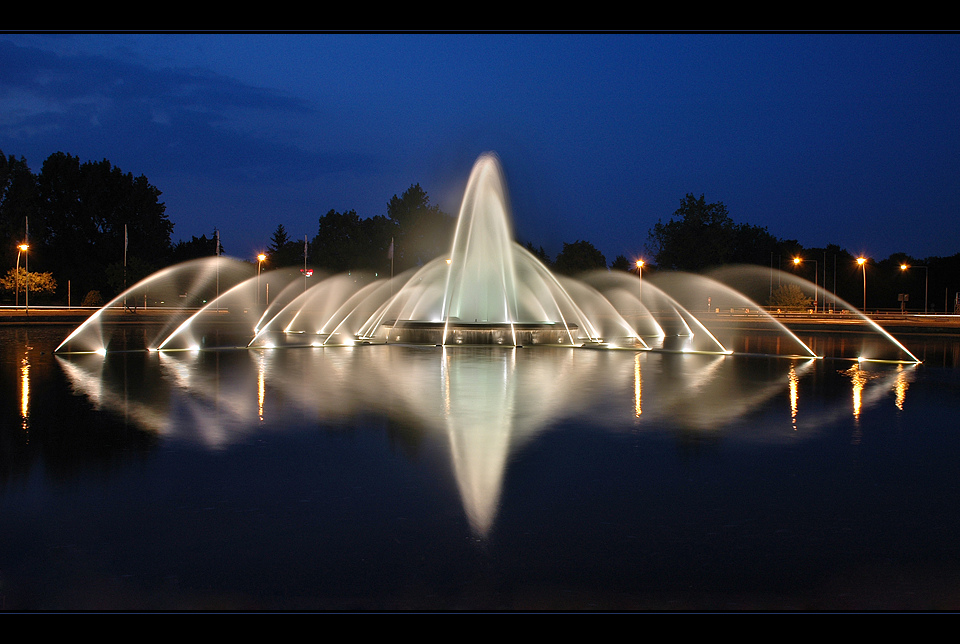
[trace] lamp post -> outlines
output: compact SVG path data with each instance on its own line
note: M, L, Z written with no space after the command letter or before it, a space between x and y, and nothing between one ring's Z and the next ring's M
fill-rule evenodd
M857 263L863 270L863 311L866 315L866 284L865 271L867 259L861 256L856 259Z
M642 269L645 263L643 259L638 259L636 262L637 271L640 285L638 291L638 297L642 297Z
M263 253L257 254L258 265L258 269L257 278L258 276L257 285L257 305L259 309L260 303L260 278L261 268L262 262L266 259L266 255Z
M15 291L16 289L15 308L18 308L19 304L19 263L21 253L24 253L26 269L25 288L25 310L28 310L28 294L29 284L28 255L25 254L29 248L29 244L23 243L17 246L18 250L16 269L15 274L16 276Z
M814 306L815 304L814 312L817 313L818 311L818 273L819 269L817 260L808 260L815 264L815 283ZM804 261L801 257L796 257L792 260L797 267Z
M929 275L928 271L928 267L923 265L917 265L912 268L923 268L925 271L925 291L924 310L924 314L928 313L927 312L927 306L928 284L928 279ZM911 266L904 263L900 267L903 272L911 268Z

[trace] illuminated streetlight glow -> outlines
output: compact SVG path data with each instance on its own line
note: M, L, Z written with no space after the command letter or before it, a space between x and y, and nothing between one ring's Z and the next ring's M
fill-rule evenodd
M815 280L814 303L814 312L818 312L818 278L819 266L817 260L809 260L815 264ZM805 259L798 257L793 257L793 263L798 267Z
M29 271L28 266L28 256L26 253L29 248L28 243L23 243L17 246L18 252L15 275L16 279L15 283L16 297L15 307L19 307L19 262L21 253L24 253L26 269L25 292L25 309L28 310Z
M863 270L863 310L866 315L866 284L865 271L867 259L861 256L856 259L857 263Z
M266 259L266 255L263 253L257 254L258 265L258 269L257 278L258 276L257 285L257 305L259 308L260 302L260 278L261 268L262 262Z
M924 269L925 273L925 291L924 310L924 314L928 313L927 312L927 306L928 284L928 280L929 276L928 267L921 265L917 265L912 268L920 268ZM912 267L904 262L900 267L901 270L905 272Z
M638 290L639 290L638 296L642 296L642 269L645 263L643 259L636 260L636 264L640 285Z

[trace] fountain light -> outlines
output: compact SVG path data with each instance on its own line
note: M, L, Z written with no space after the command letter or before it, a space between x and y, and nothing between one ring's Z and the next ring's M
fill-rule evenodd
M626 271L598 271L575 278L552 273L536 256L514 240L505 182L496 155L488 154L478 158L466 187L450 251L397 278L363 280L348 274L320 276L305 288L310 269L271 272L282 283L280 296L272 298L267 284L267 307L255 311L259 319L240 319L254 330L247 348L265 348L333 344L344 346L400 342L433 345L458 344L579 346L673 351L682 346L684 350L728 355L738 329L724 325L719 317L695 314L712 295L717 307L750 311L798 344L811 358L818 355L741 291L716 279L661 271L650 281L642 303L639 290ZM55 351L61 351L68 342L91 350L103 343L103 312L130 293L169 284L171 289L188 276L196 281L189 291L194 302L183 301L175 313L186 313L200 302L201 307L184 321L175 314L149 346L164 351L179 347L197 350L197 327L210 319L211 306L233 317L251 314L260 300L260 275L268 254L259 252L256 276L249 261L204 258L163 269L115 297L67 337ZM908 355L907 350L865 315L844 304ZM640 288L646 260L634 257ZM209 293L215 276L218 296L208 304L203 297ZM638 311L634 319L627 320L621 311ZM221 287L226 275L232 285L225 293ZM644 338L658 338L649 345ZM865 257L857 261L865 269ZM795 266L805 261L797 256ZM257 296L248 293L256 286Z

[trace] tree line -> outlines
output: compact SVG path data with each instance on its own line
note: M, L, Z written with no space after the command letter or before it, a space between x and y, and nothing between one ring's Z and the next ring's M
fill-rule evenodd
M49 156L35 175L24 159L0 153L0 239L10 240L2 251L10 270L0 277L0 285L12 300L18 286L22 294L27 257L18 258L18 245L29 243L29 262L45 271L30 275L31 295L46 292L49 299L66 302L67 275L76 301L92 290L108 298L163 267L191 259L225 252L216 234L172 242L173 227L158 189L143 176L122 171L107 160L80 162L79 158L59 151ZM751 264L793 271L857 306L862 304L862 270L852 254L832 243L820 248L805 248L796 240L776 238L767 228L734 221L724 204L687 194L671 217L659 220L647 231L644 273L668 270L702 272L725 264ZM306 239L293 239L282 224L278 224L270 239L263 270L302 265L332 273L367 270L380 276L407 271L449 251L457 220L433 203L418 182L386 202L385 214L362 218L354 211L330 210L319 216L316 234ZM919 259L899 252L883 260L867 260L867 308L895 308L901 293L908 293L911 311L923 307L924 293L932 310L952 309L960 267L960 255ZM618 255L611 263L590 241L567 242L554 258L529 240L523 245L555 272L573 275L586 270L603 269L636 272L636 259ZM21 258L19 275L14 270Z
M722 202L708 203L704 195L687 194L671 217L665 221L661 219L648 231L647 248L652 260L650 270L676 270L702 272L714 267L732 264L752 264L792 272L816 284L858 308L864 306L864 270L867 283L865 305L868 310L900 308L901 295L909 296L907 307L912 311L923 310L925 302L929 311L952 312L960 285L960 253L947 257L918 258L902 252L895 253L884 259L866 257L864 266L857 262L858 258L837 244L827 244L821 247L804 247L797 240L777 238L764 227L735 222Z
M9 266L13 266L18 253L27 255L20 264L22 268L27 261L54 276L69 276L69 280L58 279L50 296L66 301L67 280L72 286L72 291L81 295L91 290L119 292L125 282L130 284L171 262L171 236L174 226L165 212L165 206L159 199L161 192L143 176L125 173L106 160L80 163L79 158L60 152L54 153L44 161L39 174L32 173L23 157L6 156L0 150L0 239L9 240L1 251ZM125 268L123 260L125 252L129 258ZM18 246L29 245L23 253Z

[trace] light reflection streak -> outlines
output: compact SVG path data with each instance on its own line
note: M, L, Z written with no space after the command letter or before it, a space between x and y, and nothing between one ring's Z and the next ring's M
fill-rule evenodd
M639 418L642 413L642 378L640 361L641 357L641 353L636 353L634 357L634 412L636 417Z
M905 371L902 364L898 364L896 380L894 387L895 395L895 405L898 410L902 411L904 407L904 403L907 389L909 388L910 377L907 371Z
M125 399L123 379L108 359L77 355L57 358L76 391L89 397L95 406L129 414L130 420L171 440L188 441L218 450L243 441L256 432L287 432L293 427L338 427L340 418L353 425L371 414L382 415L447 449L456 488L471 528L479 535L488 535L495 522L503 482L512 456L543 432L568 420L589 419L589 425L622 432L628 426L642 431L729 432L724 435L741 440L786 440L785 429L773 423L743 421L786 393L791 401L791 436L802 427L811 436L823 424L812 413L799 414L800 383L817 362L769 359L759 364L766 373L762 378L730 356L551 348L423 347L377 345L364 347L331 347L282 351L160 352L142 354L152 384ZM886 371L899 384L880 388L875 396L895 394L900 408L912 370L902 367ZM856 414L872 400L862 393L862 385L856 385ZM857 366L844 374L857 381L866 373ZM268 406L278 413L266 415Z
M858 420L863 411L869 406L884 398L890 391L894 391L894 403L898 409L902 410L905 402L906 392L913 377L918 363L898 364L894 370L882 369L878 371L870 371L864 368L863 363L855 363L851 368L838 372L850 378L852 387L852 410L854 418ZM873 381L878 381L878 385L867 385Z
M266 385L266 371L265 371L263 354L261 353L258 357L258 418L262 423L264 420L264 404Z
M859 419L862 409L862 404L863 390L868 378L868 374L861 368L859 364L855 364L847 372L851 379L852 385L852 396L853 414L856 419Z
M30 407L30 367L29 356L25 354L21 361L20 372L20 404L21 426L24 430L29 429Z
M791 364L788 377L789 385L789 391L791 414L791 425L795 432L797 428L798 398L799 378L794 365Z

